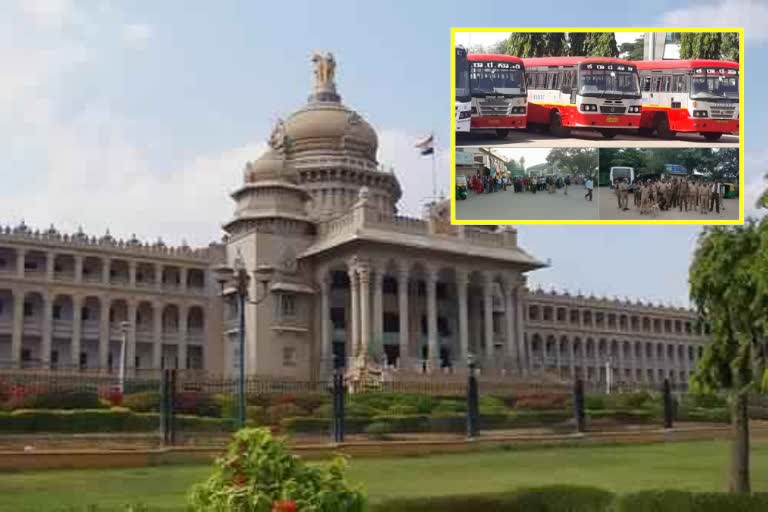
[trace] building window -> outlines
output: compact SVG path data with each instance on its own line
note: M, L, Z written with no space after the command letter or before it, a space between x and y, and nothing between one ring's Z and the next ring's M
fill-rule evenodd
M383 332L389 333L394 332L399 332L399 314L397 313L385 312L383 315Z
M54 305L53 308L53 319L55 320L59 320L61 319L61 315L62 309L61 305Z
M4 304L1 300L0 303L0 316L4 315L3 314L4 308Z
M5 268L7 265L7 260L3 258L0 258L0 268Z
M80 369L86 368L88 363L88 357L87 353L83 352L82 351L79 355L79 365Z
M296 296L292 294L280 294L278 299L279 307L279 316L283 318L288 318L296 316Z
M36 262L32 261L25 261L24 267L26 271L35 271L37 270L37 266Z
M283 347L283 366L292 367L296 366L296 349L292 347Z
M87 307L83 307L81 310L81 318L83 321L90 320L90 311Z
M29 317L33 316L34 312L34 309L32 303L28 302L24 302L23 311L24 309L24 317Z
M334 329L345 329L345 311L343 307L331 307L330 310L330 315L332 324Z

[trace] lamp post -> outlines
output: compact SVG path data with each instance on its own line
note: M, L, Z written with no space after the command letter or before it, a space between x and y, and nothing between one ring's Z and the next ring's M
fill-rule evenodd
M220 284L223 295L228 294L227 287L231 287L238 298L239 348L239 369L237 419L238 428L244 428L246 419L245 364L245 304L259 305L267 296L267 288L274 270L270 265L258 265L255 272L257 281L263 286L261 296L252 301L249 297L249 286L251 277L246 268L242 256L239 251L234 263L234 268L223 265L217 266L214 270L217 280Z
M467 387L467 438L471 440L476 438L478 435L479 403L477 379L475 375L476 361L475 355L471 353L467 355L468 378Z
M127 320L120 323L121 337L120 362L119 365L118 374L119 390L122 396L124 392L124 385L126 361L126 356L127 334L130 324Z

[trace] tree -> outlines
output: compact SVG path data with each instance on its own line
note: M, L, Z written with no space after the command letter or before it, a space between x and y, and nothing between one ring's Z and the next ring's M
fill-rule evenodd
M626 60L643 60L644 50L644 37L639 37L633 42L626 42L621 44L619 48L619 55Z
M721 59L722 33L682 33L680 43L680 59Z
M523 58L534 57L540 57L544 55L545 48L546 44L545 40L544 33L524 33L512 33L507 40L506 49L505 53Z
M585 47L587 56L610 57L618 57L619 52L614 32L599 32L597 33L589 33L586 38Z
M563 56L568 54L568 48L565 33L561 32L557 32L553 33L544 33L544 56Z
M598 165L597 148L589 148L585 149L579 148L556 148L551 150L546 159L547 163L552 166L567 170L570 174L593 175Z
M723 59L739 62L740 53L739 48L739 33L722 33L722 41L721 50Z
M583 56L587 55L585 44L586 42L587 33L578 32L576 33L569 33L568 38L569 48L568 55L573 56Z
M748 396L751 391L766 389L766 337L768 322L764 311L768 303L768 222L764 218L759 224L749 219L743 226L725 227L717 226L705 228L699 237L689 275L690 295L699 313L711 326L712 340L706 347L693 378L693 388L705 391L726 390L730 397L733 438L729 487L732 493L750 493L749 453Z

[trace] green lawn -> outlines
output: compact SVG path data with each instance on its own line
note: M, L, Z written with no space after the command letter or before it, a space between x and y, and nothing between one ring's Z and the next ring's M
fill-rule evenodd
M363 483L373 501L394 497L501 491L517 487L560 483L592 485L619 492L656 488L708 491L726 490L729 443L718 441L700 442L623 446L549 448L424 457L358 459L352 462L350 479ZM0 511L18 512L64 510L84 510L87 504L99 504L99 510L119 510L126 503L143 503L158 511L182 511L185 494L190 485L205 478L210 471L207 466L163 466L140 469L55 471L0 474ZM768 440L754 443L752 454L753 490L768 491Z

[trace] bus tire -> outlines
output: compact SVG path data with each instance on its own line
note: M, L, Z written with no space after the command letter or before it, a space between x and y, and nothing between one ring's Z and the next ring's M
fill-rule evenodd
M722 133L714 132L705 132L701 134L705 137L706 141L717 141L722 137Z
M569 127L564 127L562 124L562 118L561 114L557 111L553 111L551 115L550 120L549 130L552 135L559 137L566 137L570 136L571 131Z
M615 131L609 130L601 130L600 132L605 139L611 139L615 138L617 134Z
M496 134L498 138L505 138L508 136L509 132L509 130L507 129L496 129Z
M655 123L656 131L658 136L664 139L672 139L676 136L675 132L670 129L669 120L666 114L659 114L656 118Z
M638 131L638 135L645 136L643 137L648 137L652 136L653 132L653 129L649 128L639 128Z

